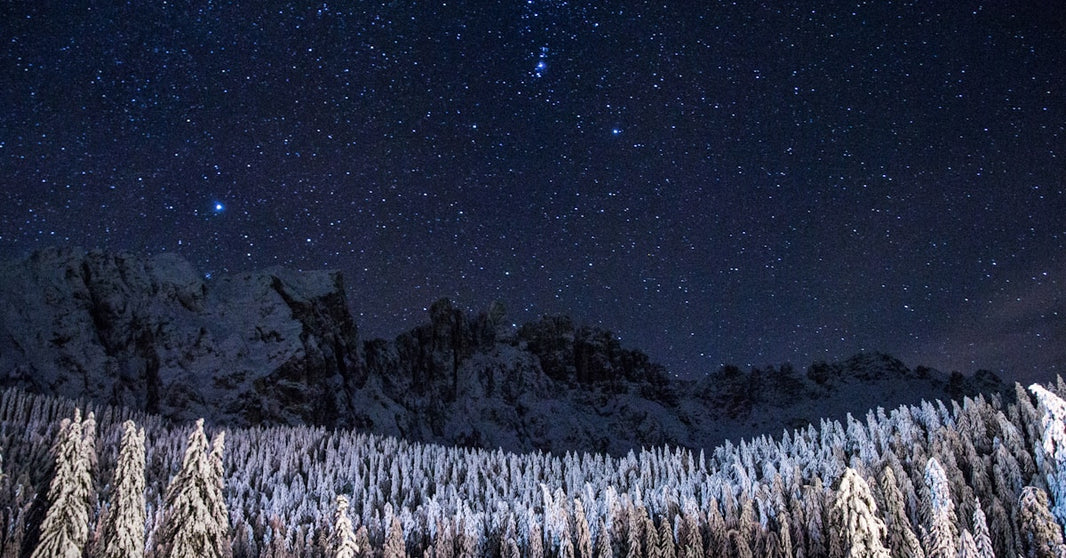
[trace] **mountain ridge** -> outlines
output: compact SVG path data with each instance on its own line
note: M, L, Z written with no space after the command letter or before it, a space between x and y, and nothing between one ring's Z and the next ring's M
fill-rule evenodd
M503 324L504 308L499 304L472 316L442 298L429 307L429 321L391 339L361 340L349 307L341 274L333 271L300 272L279 268L205 279L185 260L169 252L151 257L76 248L38 250L25 259L0 263L0 385L145 410L172 420L189 421L202 416L216 423L238 426L307 424L357 428L416 441L526 451L600 451L614 454L662 444L710 449L729 439L769 434L874 408L1005 390L1002 380L987 370L967 376L907 365L884 353L861 353L837 363L815 363L802 372L789 365L744 371L728 365L697 380L677 380L639 351L625 348L608 330L577 324L568 316L547 316L514 329Z

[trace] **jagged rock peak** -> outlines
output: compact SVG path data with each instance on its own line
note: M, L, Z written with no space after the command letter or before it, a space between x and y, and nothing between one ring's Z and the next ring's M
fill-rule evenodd
M635 448L667 444L710 449L727 440L764 434L878 407L1002 390L1002 381L989 371L966 377L920 367L911 370L889 354L863 353L837 363L814 363L804 373L789 365L744 371L727 366L698 380L672 380L643 353L625 348L610 331L577 324L567 316L546 316L515 329L504 322L505 310L500 302L479 313L466 313L446 298L431 304L427 322L390 340L359 340L340 273L333 271L298 272L278 268L206 279L173 253L146 257L93 250L51 248L0 266L0 386L16 386L38 392L127 406L185 422L200 417L230 425L313 424L360 429L420 441L514 450L595 451L622 454Z

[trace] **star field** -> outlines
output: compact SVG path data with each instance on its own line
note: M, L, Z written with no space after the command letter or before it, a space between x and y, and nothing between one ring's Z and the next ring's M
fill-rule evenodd
M1059 9L1038 4L952 6L894 2L828 3L786 10L725 3L578 2L521 0L510 2L357 3L308 5L150 2L111 7L10 4L0 9L0 256L9 259L52 244L181 254L211 276L272 266L342 269L362 336L392 336L423 321L429 304L444 295L475 311L500 298L516 324L555 312L610 329L678 375L698 375L728 363L758 365L841 358L862 350L886 350L909 363L968 372L984 367L1020 377L1047 377L1066 368L1066 70L1066 20Z

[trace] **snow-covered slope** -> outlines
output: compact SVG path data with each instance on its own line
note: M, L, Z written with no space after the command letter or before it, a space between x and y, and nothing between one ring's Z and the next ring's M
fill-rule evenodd
M868 352L834 364L819 363L801 371L789 368L744 371L728 366L697 381L670 380L665 370L638 351L626 349L608 331L577 325L568 317L546 317L512 332L500 326L501 307L471 317L444 299L431 306L429 322L391 340L359 340L339 272L274 269L206 280L181 258L168 254L145 258L126 253L53 248L0 266L0 385L136 408L185 422L203 416L214 422L237 426L304 423L357 428L413 440L514 450L601 451L619 454L634 448L667 444L710 449L726 439L772 434L825 417L841 418L847 413L1004 388L998 377L986 371L967 377L920 367L912 370L890 356Z

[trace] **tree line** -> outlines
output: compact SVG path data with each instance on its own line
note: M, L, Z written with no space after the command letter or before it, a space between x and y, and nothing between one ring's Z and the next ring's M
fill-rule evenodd
M146 415L10 390L0 394L0 444L4 473L0 485L0 556L297 557L458 557L477 556L594 558L610 556L680 558L701 556L973 558L1066 556L1062 530L1066 520L1066 388L1060 379L1056 385L1015 386L1014 398L994 396L871 410L865 415L741 441L705 451L666 447L647 448L619 457L591 453L558 455L424 445L352 431L307 427L281 427L222 430L203 423L176 426Z

